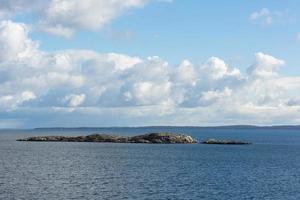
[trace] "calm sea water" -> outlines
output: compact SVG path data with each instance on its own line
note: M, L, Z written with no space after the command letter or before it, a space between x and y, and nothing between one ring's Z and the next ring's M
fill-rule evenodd
M94 130L68 131L0 131L0 200L21 199L28 200L43 199L47 200L58 199L155 199L206 199L210 200L245 199L271 199L296 200L300 199L300 130L292 130L236 129L162 128L158 129L162 130L187 133L200 140L211 138L224 139L238 139L253 142L255 145L243 146L225 146L196 144L192 145L163 145L141 144L77 143L35 143L17 142L15 139L36 135L82 135L96 132ZM157 131L157 128L141 128L137 129L123 128L115 129L102 129L97 132L129 135Z

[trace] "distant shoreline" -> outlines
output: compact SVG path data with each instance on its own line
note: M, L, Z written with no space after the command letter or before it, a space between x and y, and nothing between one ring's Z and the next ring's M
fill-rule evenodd
M194 129L192 128L199 129L299 129L300 131L300 125L284 125L266 126L246 125L230 125L226 126L131 126L133 127L127 126L123 126L125 127L120 126L102 127L41 127L30 129L27 130L87 130L110 129L142 129L149 128L153 129L170 128L189 128Z
M21 131L84 131L95 131L113 129L137 129L135 130L142 129L154 129L152 130L158 129L156 130L165 129L183 129L181 128L198 129L209 130L218 129L222 130L226 129L231 130L281 130L300 130L300 125L275 125L269 126L247 125L229 125L227 126L123 126L116 126L100 127L102 126L96 127L48 127L26 128L4 128L0 129L0 131L7 131L5 130L14 131L12 130Z

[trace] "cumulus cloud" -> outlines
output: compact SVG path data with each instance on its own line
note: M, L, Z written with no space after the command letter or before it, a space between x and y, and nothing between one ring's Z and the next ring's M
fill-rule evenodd
M226 98L231 96L232 94L232 90L226 87L223 91L215 90L203 91L199 100L200 101L200 105L205 105L205 106L213 104L217 102L217 101L221 101Z
M51 32L56 33L65 32L65 30L74 29L80 29L82 28L90 30L98 30L104 25L108 23L113 19L120 15L126 10L128 9L142 6L145 0L118 0L114 1L100 0L88 0L84 1L78 0L53 0L49 5L46 11L46 15L43 23L50 27L61 30L62 31Z
M239 70L237 69L233 69L229 68L227 64L222 60L220 58L214 57L212 57L208 59L204 66L204 70L206 74L210 79L217 80L222 79L226 77L237 77L235 78L241 77L241 74Z
M28 31L28 27L24 24L18 23L14 23L10 21L4 21L0 22L0 45L1 43L0 50L0 61L8 61L16 58L17 57L25 57L27 53L28 53L34 49L37 44L28 38L27 37Z
M277 70L278 72L279 67L283 66L285 63L284 61L271 56L260 52L255 54L256 58L256 62L249 68L248 69L248 73L253 76L255 76L268 77L277 75Z
M110 22L130 9L142 7L149 0L87 0L83 1L79 0L31 0L30 3L26 0L0 0L0 18L9 18L16 15L29 13L35 17L35 23L38 27L38 29L54 35L70 38L78 30L88 30L97 31Z
M9 111L17 109L19 105L21 105L25 103L26 102L36 99L36 98L35 94L31 91L23 91L23 92L15 94L1 96L0 99L0 107L2 110Z
M194 64L186 59L176 66L171 65L166 61L156 56L145 58L147 59L114 53L102 54L94 51L82 50L67 50L49 53L40 49L38 43L29 38L28 34L30 30L25 24L8 21L1 21L0 26L0 47L6 47L0 50L0 114L5 115L13 114L33 123L38 119L43 126L52 117L52 123L57 124L59 117L73 121L79 120L86 125L190 125L244 123L260 123L267 124L288 122L293 123L299 122L300 97L298 92L300 88L300 77L295 76L291 77L279 75L278 69L286 63L282 60L261 52L255 54L254 61L244 75L239 69L229 66L223 59L216 57L212 57L202 64Z
M197 80L197 72L194 66L190 61L186 60L185 60L175 69L174 74L174 78L173 76L174 81L182 84L195 85Z

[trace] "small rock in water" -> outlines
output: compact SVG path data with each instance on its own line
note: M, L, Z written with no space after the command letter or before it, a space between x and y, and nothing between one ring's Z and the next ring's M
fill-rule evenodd
M248 145L252 143L240 141L228 140L219 140L213 139L209 139L201 143L206 144L214 144L229 145Z

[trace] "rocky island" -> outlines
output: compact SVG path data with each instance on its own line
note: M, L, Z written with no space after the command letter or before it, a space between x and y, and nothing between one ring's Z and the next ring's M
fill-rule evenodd
M209 139L201 143L204 144L211 144L226 145L248 145L252 143L240 141L228 140L219 140L213 139Z
M96 134L84 136L36 136L18 140L18 141L39 142L99 142L122 143L141 143L164 144L191 144L198 143L198 141L190 136L182 134L166 133L151 133L147 134L128 137L124 136L113 135L103 134Z

